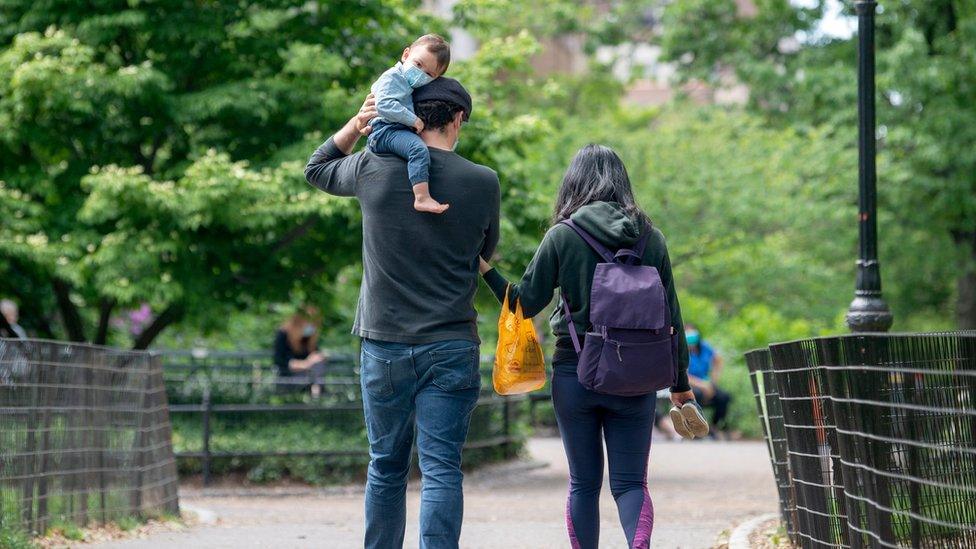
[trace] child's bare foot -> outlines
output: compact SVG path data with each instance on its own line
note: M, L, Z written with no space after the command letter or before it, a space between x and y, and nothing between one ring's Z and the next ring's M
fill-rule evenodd
M441 214L449 208L449 204L441 204L430 196L428 183L424 182L413 185L413 190L415 198L414 206L415 210L428 213Z
M415 198L414 207L416 211L439 214L442 213L449 208L449 204L441 204L428 195L426 198Z

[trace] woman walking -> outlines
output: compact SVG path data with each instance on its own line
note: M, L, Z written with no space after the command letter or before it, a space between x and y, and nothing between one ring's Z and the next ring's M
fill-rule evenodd
M512 308L518 299L527 318L537 315L550 303L555 289L560 288L563 301L549 320L557 342L553 356L552 397L558 425L570 467L570 483L566 514L567 527L572 547L583 549L597 548L599 541L599 498L603 477L603 445L605 441L608 460L610 486L629 548L649 548L654 511L647 490L647 469L656 395L652 393L636 396L620 396L590 391L576 377L579 357L570 326L574 326L579 340L584 337L589 325L591 288L600 256L563 220L569 220L611 251L630 247L646 239L640 265L656 267L665 290L673 333L677 335L677 379L671 390L671 400L678 406L694 399L687 378L688 356L679 304L676 296L665 239L635 202L627 171L619 157L610 148L590 144L577 153L566 172L555 205L554 223L543 239L519 284L513 286L484 260L480 263L483 277L501 302L507 293Z

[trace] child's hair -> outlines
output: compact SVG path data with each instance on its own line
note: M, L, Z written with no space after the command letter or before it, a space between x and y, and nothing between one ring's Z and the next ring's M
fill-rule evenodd
M451 60L450 45L444 38L436 34L431 33L421 36L412 43L410 47L424 46L434 55L442 72L446 72Z

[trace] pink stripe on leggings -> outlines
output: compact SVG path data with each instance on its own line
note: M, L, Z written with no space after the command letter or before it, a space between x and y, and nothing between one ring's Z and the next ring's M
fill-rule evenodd
M653 505L646 487L644 489L644 497L633 541L632 549L649 549L651 535L653 528L654 516Z
M565 516L568 533L572 549L580 549L580 545L576 536L573 522L571 514L571 500L572 492L571 494L571 487L567 498Z

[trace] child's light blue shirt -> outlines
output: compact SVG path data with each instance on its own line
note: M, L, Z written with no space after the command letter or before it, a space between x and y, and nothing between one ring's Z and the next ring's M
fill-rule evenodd
M403 63L397 61L396 65L385 71L371 86L371 91L375 97L377 111L380 119L387 122L402 124L409 127L413 126L417 118L415 114L412 99L413 88L409 85L403 73Z

